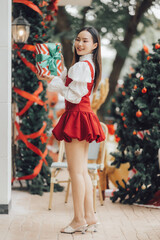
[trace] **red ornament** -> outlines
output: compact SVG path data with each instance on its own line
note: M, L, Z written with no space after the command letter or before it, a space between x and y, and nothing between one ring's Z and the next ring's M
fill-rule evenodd
M147 56L147 57L148 62L151 58L151 56Z
M124 114L125 113L121 112L121 116L124 116Z
M125 96L127 94L123 91L122 90L122 95Z
M144 87L142 90L142 92L144 95L147 91L147 88Z
M137 85L134 85L134 89L136 90L137 89Z
M127 128L127 126L128 125L124 124L124 127Z
M160 48L160 44L157 43L155 46L156 49L159 49Z
M145 44L143 47L143 51L144 50L146 54L149 54L149 51L147 46Z
M136 115L138 118L142 116L142 113L139 109L136 113Z
M138 134L137 133L134 129L133 134L134 135Z
M127 118L123 117L122 120L125 121L126 119Z
M144 78L142 75L140 78L141 81L145 79Z

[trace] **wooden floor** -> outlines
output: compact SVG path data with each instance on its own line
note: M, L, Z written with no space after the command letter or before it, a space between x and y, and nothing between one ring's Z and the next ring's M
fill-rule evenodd
M48 205L49 193L46 193L42 196L32 195L27 192L14 190L12 192L12 207L9 215L0 215L0 240L156 240L160 239L160 209L153 209L136 206L122 205L118 203L112 203L107 197L105 201L104 206L100 206L97 195L97 216L101 224L100 225L97 233L86 232L85 234L76 233L74 234L63 234L59 232L61 228L67 225L71 221L73 214L71 192L69 196L69 202L66 204L64 203L65 191L54 193L54 205L52 210L48 211ZM65 171L60 174L65 176Z

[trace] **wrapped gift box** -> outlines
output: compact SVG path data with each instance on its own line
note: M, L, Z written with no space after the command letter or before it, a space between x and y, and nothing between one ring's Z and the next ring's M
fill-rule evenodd
M37 72L40 76L49 75L59 76L60 75L62 70L61 55L61 44L59 43L45 43L41 44L36 44L36 66Z

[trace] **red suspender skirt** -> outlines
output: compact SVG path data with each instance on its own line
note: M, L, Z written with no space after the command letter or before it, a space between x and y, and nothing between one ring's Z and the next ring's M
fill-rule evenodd
M100 142L104 140L105 136L103 130L97 117L93 112L90 105L90 101L89 97L91 93L93 87L94 79L94 73L93 68L90 62L88 61L84 61L88 63L89 67L90 67L92 80L91 83L87 83L88 93L84 96L82 98L79 104L75 104L67 101L66 99L65 102L65 111L63 114L55 127L52 132L56 139L60 141L60 140L64 140L67 142L71 142L73 138L77 139L80 141L85 140L89 142L91 142L95 140L96 142ZM72 82L72 78L71 80L67 75L65 86L67 86Z

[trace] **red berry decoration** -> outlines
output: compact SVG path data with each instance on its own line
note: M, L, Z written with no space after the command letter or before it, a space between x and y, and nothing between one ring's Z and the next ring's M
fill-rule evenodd
M142 90L142 92L144 95L147 91L147 88L144 87Z
M125 96L127 94L123 91L122 90L122 95Z
M122 120L125 121L126 119L127 118L123 117Z
M160 44L157 43L155 46L156 49L159 49L160 48Z
M137 89L137 85L134 85L134 89L136 90Z
M142 113L139 109L136 113L136 115L138 118L142 116Z
M147 60L149 61L151 57L152 56L147 56Z
M137 133L134 129L133 134L134 135L138 134Z
M124 124L124 127L127 128L127 126L128 125Z
M125 113L121 112L121 116L124 116L124 114Z
M144 78L142 75L140 78L141 81L145 79Z

